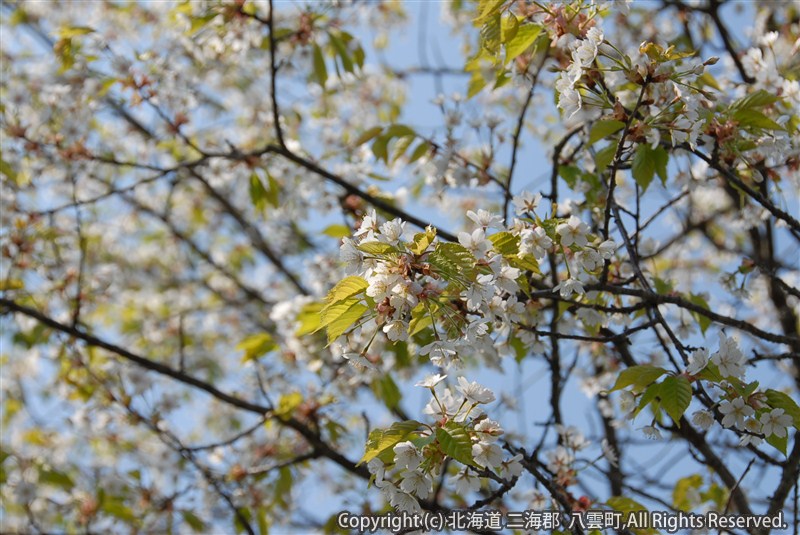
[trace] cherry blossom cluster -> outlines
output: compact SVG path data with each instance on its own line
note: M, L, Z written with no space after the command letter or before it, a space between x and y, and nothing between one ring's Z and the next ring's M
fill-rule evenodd
M476 382L470 382L462 376L458 378L455 388L440 386L447 376L436 374L427 377L415 385L430 389L432 398L422 411L437 423L430 425L423 424L424 429L417 438L401 441L393 446L391 462L375 458L368 462L368 468L373 475L375 485L380 488L389 503L399 510L420 512L419 500L428 499L433 492L434 479L440 476L450 447L439 439L435 429L442 428L448 433L459 432L455 439L466 450L460 453L457 460L464 466L448 478L462 497L479 489L483 481L490 477L508 481L520 476L523 470L521 453L507 457L498 442L504 431L499 423L487 417L481 406L495 402L495 393Z
M535 301L526 296L520 283L527 286L529 277L538 275L532 269L551 252L563 257L568 277L552 289L564 299L585 294L584 284L595 280L605 261L613 258L616 247L614 242L593 237L587 224L577 217L540 219L535 214L542 195L523 192L513 198L517 216L509 227L504 227L501 216L482 209L466 212L475 228L458 234L458 244L448 248L435 238L432 228L407 238L406 223L398 219L380 223L374 211L364 217L353 239L345 238L339 251L347 272L360 275L367 282L366 295L375 302L374 322L390 341L408 341L410 332L418 332L410 325L424 316L430 316L433 339L419 347L420 354L427 355L435 366L446 368L461 362L460 354L483 354L491 359L506 347L512 335L528 347L538 341L531 331L540 318L535 313ZM580 309L579 316L585 323L595 325L602 322L600 314L592 309ZM504 247L511 240L511 250ZM450 269L457 264L461 269Z

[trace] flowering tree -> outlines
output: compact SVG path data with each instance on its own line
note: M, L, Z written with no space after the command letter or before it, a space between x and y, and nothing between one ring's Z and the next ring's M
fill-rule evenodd
M645 510L785 515L796 531L800 443L800 270L799 178L800 25L797 8L777 2L733 7L716 0L641 4L488 0L405 6L395 3L278 4L244 1L100 3L3 2L2 108L2 440L0 454L3 531L266 532L273 526L338 531L337 512L531 510L570 513L594 509L625 514ZM459 65L410 65L393 43L416 25L429 27L432 6L442 10L435 24ZM465 95L421 95L420 78ZM426 114L414 107L418 98L434 99Z

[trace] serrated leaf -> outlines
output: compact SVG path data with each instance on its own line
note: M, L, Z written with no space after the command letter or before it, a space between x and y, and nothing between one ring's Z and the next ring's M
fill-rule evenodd
M398 252L396 248L393 246L383 242L374 241L372 242L368 242L362 243L357 246L358 249L368 254L374 254L383 255Z
M767 389L765 392L769 406L773 408L778 408L783 409L785 413L791 416L793 420L794 427L800 430L800 408L796 402L788 395L783 392L771 389Z
M691 386L687 378L683 376L668 376L661 384L659 396L661 400L661 406L680 428L680 420L682 416L691 403L692 395L692 391Z
M335 285L327 294L325 300L329 304L333 304L355 296L365 290L369 285L366 280L358 276L348 276Z
M404 441L410 435L419 428L421 424L413 419L401 422L396 422L386 430L376 429L370 432L367 442L364 454L358 463L359 465L370 461L393 447L400 442Z
M344 333L363 316L363 314L370 308L362 303L356 298L351 298L328 305L322 309L320 315L322 319L320 329L324 327L327 333L329 343L333 341Z
M775 130L784 130L784 128L778 123L760 111L750 108L736 111L733 115L733 119L738 122L739 126L748 127L754 127L762 129Z
M614 120L602 120L594 123L589 134L589 146L600 140L623 129L625 125L624 121Z
M445 280L452 280L462 277L471 278L475 268L475 258L473 253L459 244L446 242L438 242L434 250L428 254L427 260L434 270L445 278Z
M436 229L430 226L428 226L424 232L416 233L413 239L413 243L409 245L409 250L416 255L422 255L434 240L436 235Z
M657 367L649 365L640 365L627 368L621 372L610 392L612 392L633 385L634 389L641 390L650 385L667 372L664 368Z
M661 387L661 383L655 383L645 388L642 394L639 399L639 402L633 414L636 416L646 407L660 396Z
M519 251L519 236L516 236L509 232L505 231L490 235L488 239L492 242L494 250L503 255L504 256L515 256Z
M436 437L443 453L461 463L467 465L475 466L475 462L472 455L472 442L469 434L463 426L453 421L448 421L444 427L440 427L436 429Z
M781 98L765 90L761 89L742 98L736 101L731 107L735 109L743 109L764 107L773 104L781 99Z
M506 44L504 65L506 65L516 58L531 47L542 32L542 26L535 24L524 24L519 27L511 41Z

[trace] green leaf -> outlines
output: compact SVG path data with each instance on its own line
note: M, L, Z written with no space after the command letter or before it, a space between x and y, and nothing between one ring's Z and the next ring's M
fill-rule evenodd
M515 256L519 251L519 242L520 238L507 231L503 231L489 236L488 239L492 242L494 250L503 255L504 256Z
M378 398L382 400L389 409L392 410L396 408L403 397L398 387L389 373L384 374L373 382L373 390Z
M501 19L501 43L507 43L515 37L520 26L519 20L516 15L512 13L509 13Z
M667 166L669 158L668 152L663 147L659 146L651 150L652 156L654 160L655 168L656 172L664 186L666 186L667 178Z
M442 452L448 456L461 463L467 465L475 466L475 462L472 455L472 442L469 434L463 426L451 420L446 423L444 427L440 427L436 429L436 438L440 445Z
M413 243L409 246L409 250L416 255L422 255L434 240L436 235L436 229L429 225L424 232L416 233L413 239Z
M268 172L266 172L269 186L267 193L267 202L275 208L279 207L280 203L279 197L280 189L280 185L274 177Z
M195 533L205 533L207 528L205 523L198 517L192 512L188 510L182 510L181 513L183 519L190 527Z
M498 13L499 13L502 6L506 0L480 0L480 1L477 7L477 15L474 21L475 25L477 26L484 22Z
M634 179L641 188L643 192L646 191L654 176L656 169L656 164L651 149L646 145L641 144L636 149L632 163L632 174Z
M68 475L58 471L49 469L39 467L39 482L49 485L60 487L66 490L72 490L74 487L74 483Z
M662 383L651 384L651 385L645 389L640 398L637 407L634 412L634 416L636 416L648 405L660 396ZM658 410L657 405L654 408L654 413Z
M504 65L506 65L516 58L531 47L541 33L543 29L541 25L533 24L525 24L520 27L511 41L506 44Z
M781 125L758 110L752 109L742 109L737 111L733 115L733 119L738 122L741 127L752 127L771 130L785 130Z
M447 242L438 242L434 250L428 254L428 262L434 268L436 272L443 276L446 280L451 281L462 277L471 278L475 268L475 257L470 251L459 244Z
M335 285L328 293L325 299L326 303L330 304L334 304L352 297L362 292L369 286L366 280L358 276L348 276Z
M733 109L743 109L764 107L773 104L781 99L781 98L767 91L762 89L748 95L736 101L732 106Z
M800 431L800 408L796 402L788 395L783 392L771 389L767 389L765 393L769 406L773 408L779 408L784 410L784 412L792 417L794 426Z
M352 298L325 307L320 313L322 320L320 328L325 327L327 332L328 342L330 343L343 334L362 317L365 312L369 310L369 307L363 304L356 298Z
M242 359L242 363L254 360L278 348L272 337L267 333L260 333L249 336L236 345L237 350L246 352Z
M353 66L353 62L346 45L336 32L330 31L328 35L330 42L340 60L345 71L350 73L354 72Z
M101 509L106 513L119 519L128 522L132 522L136 520L137 516L132 509L126 506L121 499L117 498L107 498L102 501Z
M691 386L687 378L683 376L669 376L662 381L659 395L661 399L661 406L680 428L680 420L682 416L691 403L692 395L692 391Z
M467 99L471 98L480 92L489 82L485 79L480 71L475 71L471 76L468 84L467 95Z
M383 126L375 126L370 128L365 131L355 140L354 145L359 146L371 140L383 132Z
M409 163L413 163L415 162L427 154L430 150L430 145L427 140L423 140L415 147L411 154L409 158Z
M257 211L261 212L265 209L269 195L259 176L255 172L250 175L250 183L249 192L252 204L256 209Z
M692 311L692 315L698 323L702 333L704 334L712 322L706 315ZM689 301L697 306L701 307L706 310L711 310L706 300L702 296L695 294L691 294L687 297Z
M611 392L633 385L635 390L641 390L653 383L660 377L668 371L663 368L647 365L639 365L627 368L620 373L616 382L610 391Z
M313 67L313 79L324 89L328 76L325 62L321 48L315 43L312 45Z
M589 145L591 145L598 141L607 137L608 136L617 132L625 127L625 123L618 120L602 120L594 123L590 131L589 138Z
M615 156L617 147L615 143L612 143L600 150L595 155L595 164L597 173L604 173L613 160L614 156Z
M392 448L397 444L405 440L410 435L419 428L421 424L417 421L413 420L406 420L408 421L396 422L389 428L384 430L380 429L376 429L370 432L367 442L364 455L360 460L358 464L366 463Z
M322 232L323 234L331 237L340 239L349 236L352 232L351 228L346 225L340 224L332 224L325 228Z
M766 442L774 447L779 451L785 455L787 454L788 437L788 433L782 437L772 434L765 438Z
M397 249L393 246L383 242L374 241L370 242L362 243L357 246L358 249L368 254L372 254L383 255L393 253L398 253Z
M323 304L318 302L314 302L304 305L294 320L300 325L295 333L296 336L303 336L318 331L321 324L321 315L320 313L323 307Z

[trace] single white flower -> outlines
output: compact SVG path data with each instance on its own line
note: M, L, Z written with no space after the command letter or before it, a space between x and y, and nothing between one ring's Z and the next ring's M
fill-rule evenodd
M556 228L556 232L560 237L560 243L564 246L569 246L573 244L580 246L584 246L588 243L586 235L589 231L588 225L575 216L573 215L564 223L560 223Z
M396 243L402 235L404 231L406 223L398 218L384 223L380 228L382 236L390 243Z
M489 442L495 442L504 432L504 431L498 422L486 418L475 424L474 428L480 441Z
M757 446L761 444L763 440L761 437L755 434L762 432L762 424L754 418L745 420L744 430L749 432L742 435L739 444L742 447L749 445Z
M475 463L486 468L492 468L497 467L503 462L503 450L497 445L492 443L482 442L472 445L472 452Z
M405 322L398 320L393 320L385 324L382 330L386 334L388 339L392 341L403 341L408 339L408 326Z
M742 377L745 372L745 366L746 360L743 354L739 348L735 339L729 338L723 332L719 332L720 344L718 351L711 356L711 361L719 367L720 374L723 378L730 377Z
M762 431L765 436L769 436L774 435L780 438L786 437L787 432L787 428L794 422L791 416L785 413L784 409L776 408L764 413L760 417L760 422L762 426Z
M690 375L696 375L707 366L709 359L708 349L702 348L693 351L689 358L689 363L686 369L686 373Z
M483 228L477 228L472 233L460 232L458 236L459 242L462 246L471 251L479 258L484 256L491 249L492 243L486 239L485 233Z
M423 387L427 388L432 389L441 382L448 376L446 375L434 374L430 374L425 377L422 381L416 383L415 386Z
M523 191L518 195L513 197L513 202L515 206L515 213L518 215L535 212L542 198L541 192L534 194L527 191Z
M521 475L523 468L521 461L523 457L522 454L517 454L512 457L501 462L500 466L498 468L498 475L505 480L510 480Z
M400 484L400 489L408 493L415 495L421 499L426 499L431 491L432 493L432 480L428 474L413 470L406 471Z
M616 250L617 244L612 240L607 240L600 243L597 247L597 249L602 258L608 260L612 258Z
M635 397L630 391L624 390L620 390L618 400L620 411L626 414L633 410L635 403Z
M692 418L692 422L703 430L707 430L713 425L715 421L712 413L706 410L698 410L693 413Z
M725 415L722 421L722 425L727 428L729 428L734 425L739 429L744 429L744 419L751 416L754 414L754 409L748 405L746 405L744 399L740 398L736 398L731 402L726 400L721 402L719 408L720 412Z
M480 488L481 484L480 478L470 473L466 467L463 470L459 471L456 475L451 477L451 482L455 484L455 488L459 495L463 497L471 492L475 492Z
M476 382L469 383L465 377L462 376L458 378L459 387L458 387L461 392L470 402L478 404L487 404L492 402L496 399L494 393L489 389L484 387Z
M422 454L414 444L408 441L398 443L394 446L393 450L395 454L395 463L400 467L402 467L412 471L417 469L423 460Z
M578 294L585 294L585 291L581 282L574 278L570 278L563 281L553 288L554 291L558 291L561 297L565 299L569 298L573 293Z
M496 214L493 214L486 210L480 209L476 212L471 210L466 212L467 217L477 224L479 227L486 228L501 228L503 223L502 217Z

